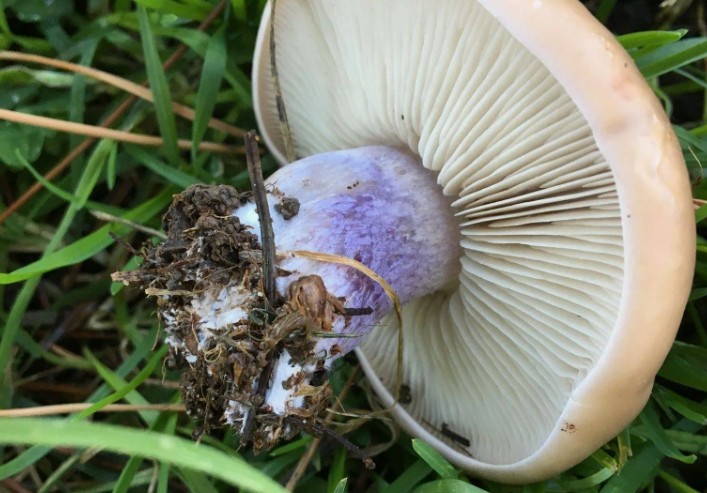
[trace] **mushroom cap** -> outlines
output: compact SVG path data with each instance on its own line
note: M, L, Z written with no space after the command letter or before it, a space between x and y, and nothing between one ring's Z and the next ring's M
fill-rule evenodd
M420 156L424 166L438 172L438 183L454 200L453 209L462 224L462 267L458 283L448 291L431 294L404 307L404 382L410 387L412 403L394 406L393 414L407 431L428 441L455 464L475 474L506 483L537 482L575 465L621 431L643 409L655 376L674 339L689 291L694 265L694 223L688 179L679 145L661 106L627 54L608 31L575 0L338 0L334 1L282 0L277 4L276 57L283 99L298 156L375 144L407 147ZM269 56L270 14L266 8L254 59L254 100L261 131L271 151L284 163ZM391 322L373 330L359 352L362 364L380 397L389 405L395 380L396 325ZM444 426L462 439L440 432Z

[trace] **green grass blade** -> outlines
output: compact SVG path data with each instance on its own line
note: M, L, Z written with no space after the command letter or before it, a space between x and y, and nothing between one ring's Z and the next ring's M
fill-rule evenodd
M701 347L683 343L675 342L668 356L659 372L659 376L667 379L679 384L703 391L707 391L707 349Z
M615 6L617 0L601 0L596 8L595 15L600 22L605 23L612 13Z
M205 33L196 30L179 27L167 27L156 25L150 27L154 35L180 41L202 57L204 56L209 42L210 37ZM139 29L136 18L130 14L107 17L105 22L133 30Z
M604 486L601 490L601 493L634 493L650 482L655 476L659 470L660 462L664 456L655 446L651 444L646 447L636 456L626 463L620 474L613 476Z
M674 31L644 31L625 34L617 37L617 39L627 51L639 48L652 47L657 48L664 45L676 42L683 38L688 30L682 29Z
M195 177L166 164L160 160L152 153L146 151L142 148L137 146L127 145L125 147L128 154L141 164L156 174L164 178L164 179L180 188L185 188L200 181Z
M150 485L154 479L154 469L144 469L136 474L132 481L132 485L135 490L133 491L148 491L148 485ZM112 492L118 481L113 481L111 482L104 482L100 485L86 488L73 490L71 493L107 493ZM157 492L160 493L167 493L165 492Z
M84 123L84 119L86 107L86 89L89 79L85 76L76 73L72 78L70 94L68 120L75 122ZM103 36L92 39L86 43L80 57L79 64L83 66L91 66L100 40ZM78 156L71 164L71 174L76 177L84 165L84 160L83 156ZM83 138L77 135L73 135L68 138L72 147L76 147Z
M336 452L333 462L330 468L327 480L328 485L327 490L329 493L333 493L341 486L342 480L345 486L346 478L346 458L347 454L345 448L342 448Z
M21 151L17 150L16 158L24 167L39 183L51 193L58 197L62 200L79 208L79 199L70 193L65 191L48 180L31 165L20 152Z
M700 207L695 211L695 215L696 223L700 223L702 221L707 218L707 205L704 205ZM707 291L707 289L705 288L698 288L692 292L697 291L700 289ZM691 294L691 300L697 299Z
M182 3L171 0L135 0L135 3L143 7L151 8L163 14L171 15L185 19L201 21L208 15L211 9L208 3L191 0L190 2Z
M665 45L643 56L636 59L636 63L643 75L647 78L655 77L664 74L691 63L702 59L707 56L707 38L689 38Z
M182 469L180 468L177 474L188 488L189 491L202 493L218 493L218 491L205 475L188 469Z
M37 493L48 493L54 489L58 481L81 460L81 454L75 453L66 460L54 471L52 473L37 491Z
M446 460L442 455L421 439L412 439L412 446L416 453L421 458L443 479L457 479L459 476L459 471Z
M694 455L683 455L680 451L670 439L665 429L661 425L657 411L653 403L649 403L640 415L639 418L644 430L649 438L664 455L685 463L690 464L694 463L698 458Z
M440 480L424 484L415 489L413 493L488 493L488 491L458 479L443 479Z
M116 402L126 396L135 389L147 378L153 373L170 347L165 345L152 354L143 369L129 383L121 381L119 383L119 388L113 393L73 416L71 418L81 419L101 410L105 406ZM88 357L94 364L99 372L103 376L109 375L109 378L116 378L108 373L111 373L93 357L90 352L86 351ZM144 401L140 404L145 404L148 402Z
M294 450L303 449L312 442L312 437L307 435L278 447L270 451L268 455L271 457L276 457L290 452Z
M213 36L210 40L205 55L195 106L195 117L192 134L192 159L196 158L199 146L208 127L208 123L215 107L219 88L222 82L227 63L227 50L224 24Z
M658 388L656 390L664 405L666 405L682 416L700 425L707 425L707 405L701 404L668 389Z
M0 273L0 284L10 284L29 279L34 276L77 263L89 258L111 245L114 241L108 233L112 231L119 235L129 231L128 226L118 225L107 225L63 248L47 255L41 259L9 273ZM152 199L124 214L123 218L132 221L144 222L162 212L164 207L171 201L172 191L166 190Z
M169 483L171 472L171 465L164 463L159 465L160 469L159 469L157 489L156 493L169 493Z
M672 442L681 450L694 453L694 454L707 455L707 436L697 435L692 432L685 431L667 430L666 433Z
M613 470L611 471L616 471L620 468L616 460L603 450L599 449L593 453L590 457L598 464L603 468Z
M697 434L690 432L670 430L667 430L666 433L670 440L681 450L687 451L696 454L707 455L707 436Z
M243 461L230 457L211 448L177 437L148 431L131 429L111 425L77 421L70 421L51 419L24 419L0 418L0 442L8 444L35 444L55 447L66 446L85 448L95 447L132 456L141 456L210 475L231 484L254 492L273 493L283 493L286 491L280 485Z
M240 22L247 22L247 9L245 0L230 0L231 8L234 14L234 17Z
M75 194L79 202L71 205L78 209L83 208L89 198L102 174L111 152L111 149L117 144L113 141L107 140L101 140L88 161L77 186Z
M35 446L23 452L19 455L5 464L0 465L0 480L6 479L28 469L45 456L51 449L47 447Z
M153 35L149 17L145 7L138 5L138 21L146 67L148 81L154 97L154 105L161 134L164 141L164 150L169 160L175 167L180 163L175 115L173 111L170 91L166 76L162 66L155 40Z
M53 365L64 368L72 368L84 370L90 370L94 368L89 362L82 358L67 358L59 356L47 350L38 343L25 331L20 329L16 338L16 343L28 352L34 358L40 358Z
M169 493L169 483L171 468L169 464L163 463L158 465L159 469L157 488L157 493ZM179 417L177 413L172 413L166 416L164 427L160 430L170 435L174 435L177 423ZM229 449L229 453L233 453L233 451Z
M580 479L570 480L558 479L558 482L563 489L560 491L569 492L574 492L587 490L596 486L606 481L614 475L616 471L612 469L603 468L595 473ZM551 489L548 491L556 491Z
M347 488L348 478L342 478L336 486L332 491L332 493L345 493L347 492Z
M141 457L131 457L121 473L120 477L113 490L113 493L128 493L129 489L134 486L139 482L138 472L140 464L143 462ZM178 413L162 413L157 416L150 423L150 430L161 432L170 435L174 435L176 424L178 417ZM140 395L135 390L126 395L126 400L131 403L148 403L140 396L140 400L133 398ZM124 384L124 380L110 371L111 378L117 379L111 385L115 387L114 383ZM167 471L167 481L169 478L169 465L163 464L159 469L159 475ZM144 410L141 414L145 419Z
M142 457L138 456L133 456L132 455L123 469L120 476L113 489L113 493L128 493L129 489L133 486L133 482L143 461Z
M676 493L700 493L699 491L689 486L682 481L678 479L664 471L662 471L657 475L670 486L672 491Z
M13 39L14 36L9 26L5 13L5 9L4 0L0 0L0 30L8 39L8 41Z
M411 491L423 480L433 472L429 465L423 460L418 460L408 468L394 481L386 488L381 491L381 493L407 493Z
M14 387L12 383L12 376L13 368L12 353L15 342L23 317L40 282L39 272L35 272L23 277L27 280L20 290L7 317L0 342L0 408L7 407L11 401ZM54 234L46 247L41 259L34 263L41 265L47 262L64 239L78 212L90 195L97 182L104 161L101 150L101 143L93 154L76 187L75 194L78 203L70 203ZM6 274L0 274L0 284L3 276L9 276Z
M39 446L34 446L18 455L18 456L4 464L0 465L0 479L4 479L17 474L27 469L47 454L51 449ZM118 377L124 377L131 373L152 351L152 345L157 333L156 328L144 336L142 343L136 344L136 349L128 358L123 361L115 372ZM91 394L85 402L96 402L111 394L109 387L104 384Z
M109 190L113 190L116 181L117 173L117 152L118 148L116 144L111 148L106 167L106 184Z
M703 80L684 69L676 69L674 72L688 79L693 83L692 90L695 91L699 89L699 88L703 89L707 89L707 80ZM667 90L669 86L665 88Z

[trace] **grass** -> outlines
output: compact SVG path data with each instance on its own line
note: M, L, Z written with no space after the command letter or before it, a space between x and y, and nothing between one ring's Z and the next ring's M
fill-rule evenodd
M163 355L152 303L109 281L109 273L135 264L133 256L116 237L134 246L153 236L172 194L195 182L249 186L238 131L255 127L250 96L249 66L262 1L170 0L90 0L84 1L0 0L0 48L83 64L130 80L132 96L105 83L53 67L4 59L0 72L0 108L52 118L107 126L124 132L159 137L158 148L83 137L16 123L0 122L0 293L0 409L74 403L80 406L65 418L0 418L0 490L14 492L233 491L234 486L247 491L279 492L313 440L304 435L260 457L236 448L232 431L221 431L195 445L190 439L195 424L179 411L178 375L162 368ZM323 440L299 481L296 492L321 492L568 492L705 491L707 480L707 241L699 236L694 287L678 339L661 371L649 405L628 430L575 468L542 484L510 487L468 478L423 442L409 439L386 420L349 421L350 439L363 446L389 442L387 449L375 458L379 468L370 472L334 443ZM630 26L639 32L620 36L675 122L698 204L706 204L707 118L706 38L694 20L705 7L699 0L688 12L680 12L681 1L664 11L648 12L649 24ZM355 362L348 361L333 376L336 391L349 390L345 402L348 409L368 407L366 388L345 383L355 374ZM601 0L592 3L598 16L609 23L622 17L620 2ZM134 406L130 412L101 412L117 402ZM707 204L695 210L698 227L707 219ZM143 81L149 81L153 100L144 101ZM274 161L265 156L266 171L274 169ZM195 109L191 113L171 102Z

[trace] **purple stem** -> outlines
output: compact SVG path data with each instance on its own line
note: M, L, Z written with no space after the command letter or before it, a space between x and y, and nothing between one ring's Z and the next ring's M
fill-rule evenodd
M363 263L388 281L403 303L445 287L458 274L460 251L459 221L454 217L450 202L435 181L434 173L422 167L417 157L399 149L377 146L319 154L285 166L266 180L277 251L306 250L345 256ZM317 274L322 278L329 292L345 300L344 305L349 308L371 307L372 314L353 317L336 317L334 331L348 336L340 338L322 338L317 344L316 353L329 355L332 345L338 344L344 354L354 349L392 307L390 300L378 283L351 267L290 256L279 265L293 274L277 279L277 288L283 295L291 282L304 275ZM284 196L295 198L301 203L299 213L287 221L274 207ZM252 226L254 234L259 234L257 213L253 204L247 204L235 211L242 223ZM290 373L279 368L282 375ZM328 364L336 357L329 357Z

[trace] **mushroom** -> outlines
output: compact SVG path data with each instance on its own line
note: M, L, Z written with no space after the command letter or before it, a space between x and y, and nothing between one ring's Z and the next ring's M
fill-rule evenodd
M319 274L330 292L348 307L371 307L372 315L337 319L333 329L347 334L321 339L317 348L327 352L326 364L353 347L376 391L405 430L426 440L456 465L478 475L510 484L543 480L576 464L613 437L639 413L651 393L652 382L673 341L688 294L694 262L694 228L688 181L678 143L664 112L631 60L612 35L575 0L339 0L335 1L283 0L276 7L275 38L277 76L296 155L310 157L283 167L267 181L274 192L297 198L302 205L297 216L287 221L273 211L277 251L311 250L353 257L379 272L404 300L404 380L410 399L394 404L397 330L388 301L379 285L349 267L299 258L284 259L282 267L294 274L277 279L281 292L298 275ZM255 108L264 140L282 165L286 163L270 61L271 11L266 7L255 52L254 79ZM276 374L268 399L283 409L296 405L296 392L280 392ZM258 227L253 206L236 211L243 223ZM286 377L291 361L283 356L276 373Z

